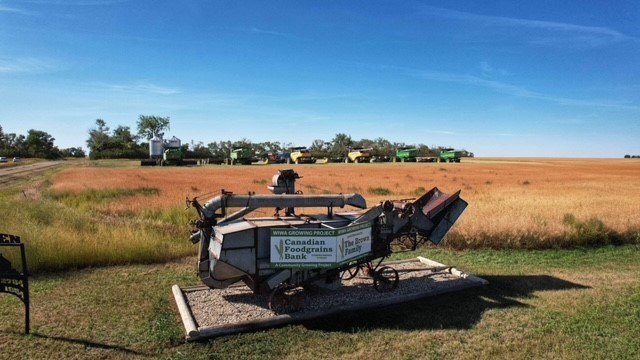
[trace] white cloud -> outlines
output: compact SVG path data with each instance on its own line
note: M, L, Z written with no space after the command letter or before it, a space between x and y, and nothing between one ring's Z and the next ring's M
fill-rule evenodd
M553 96L534 92L525 88L499 81L489 80L471 75L447 73L416 71L412 69L410 72L413 76L427 80L431 80L444 82L483 87L488 88L497 92L519 97L535 99L553 102L562 105L603 108L607 108L613 110L640 110L638 106L625 103L602 100L577 99Z
M20 13L23 11L20 9L8 7L4 5L0 4L0 12Z
M24 58L0 58L0 73L11 74L23 73L32 74L52 72L62 70L63 67L56 61L28 57Z
M115 4L122 3L130 1L131 0L21 0L25 2L37 4L53 5L68 6L98 6Z
M244 28L238 29L239 31L253 33L251 34L265 35L284 38L291 39L300 39L298 36L288 33L281 32L272 30L268 30L255 27L250 27L252 28Z
M553 46L598 47L630 40L637 41L639 40L614 30L605 27L587 26L549 21L515 18L477 14L429 6L421 6L420 10L426 15L464 21L468 23L474 22L485 26L528 30L521 35L529 38L529 43L538 45Z
M137 83L123 84L103 84L103 86L112 91L131 93L154 94L159 95L172 95L181 93L182 92L178 89L160 86L151 83L143 82L135 82Z
M486 77L492 74L494 71L493 67L486 61L481 61L480 65L481 71L482 76Z

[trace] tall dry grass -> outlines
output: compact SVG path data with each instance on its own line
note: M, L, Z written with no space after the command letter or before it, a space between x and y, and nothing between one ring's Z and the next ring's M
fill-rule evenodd
M469 206L448 235L444 245L456 248L544 248L599 245L613 243L640 243L640 161L626 159L616 160L483 160L465 160L459 164L431 164L413 163L305 165L294 167L301 177L296 188L308 194L361 192L371 207L382 200L416 198L434 186L449 194L459 190ZM34 271L63 269L71 267L126 263L163 261L196 253L196 249L188 240L189 230L188 221L196 215L194 210L185 211L185 199L197 196L204 201L220 193L222 189L236 193L267 193L273 174L287 166L224 166L143 168L130 166L119 168L110 162L108 166L73 166L56 173L35 191L0 192L0 210L5 220L0 223L0 232L17 234L28 240L29 262ZM262 209L256 215L271 216L274 209ZM324 209L298 209L305 213L324 212Z
M435 186L448 193L462 190L462 197L469 202L469 206L454 228L448 240L449 245L457 247L521 247L536 248L553 246L590 245L579 237L589 225L597 236L606 236L608 242L639 241L640 215L640 162L627 159L603 160L538 159L516 160L494 159L470 160L457 164L351 164L310 165L294 167L301 177L297 188L308 194L358 192L366 197L370 206L382 200L412 198ZM132 214L182 207L185 198L200 195L203 200L214 196L223 189L237 193L268 193L267 186L276 170L287 166L213 166L197 168L140 168L128 169L80 168L68 169L52 178L51 192L79 192L90 189L113 189L117 188L138 189L149 187L159 189L157 196L137 195L96 205L100 212L118 214ZM567 216L573 217L574 222L566 222Z

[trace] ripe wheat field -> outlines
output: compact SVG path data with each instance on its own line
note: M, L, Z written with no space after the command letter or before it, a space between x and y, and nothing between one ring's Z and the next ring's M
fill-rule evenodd
M358 164L179 167L148 168L73 167L52 176L50 189L52 193L76 193L93 189L148 189L126 197L96 204L98 212L115 215L131 215L151 209L157 210L184 207L184 198L198 196L202 201L219 194L222 189L236 193L269 193L267 186L278 169L293 168L301 176L296 188L306 194L339 193L361 193L371 206L383 200L415 198L435 186L449 194L461 189L461 197L470 204L447 238L447 244L455 248L491 247L496 248L539 248L640 242L640 160L629 159L464 159L462 163L390 163ZM271 215L271 210L265 210L264 215Z

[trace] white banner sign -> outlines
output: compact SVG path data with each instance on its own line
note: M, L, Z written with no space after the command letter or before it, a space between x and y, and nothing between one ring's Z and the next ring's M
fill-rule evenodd
M298 267L310 268L333 267L367 255L371 253L371 223L365 223L337 229L271 229L271 249L270 260L273 267L285 267L289 268Z

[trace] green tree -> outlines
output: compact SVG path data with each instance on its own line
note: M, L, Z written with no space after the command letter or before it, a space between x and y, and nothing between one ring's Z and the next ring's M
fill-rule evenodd
M111 147L131 149L137 147L137 136L133 135L130 130L130 127L126 126L118 126L113 132L111 139Z
M62 157L84 158L86 155L83 149L79 147L70 147L72 148L62 149L60 152Z
M4 134L2 126L0 124L0 149L6 149L6 145L5 134Z
M169 117L150 116L140 115L137 123L137 127L138 135L148 140L149 140L160 135L162 131L170 129L170 121Z
M25 142L28 156L39 158L54 159L60 157L60 153L58 148L54 144L55 139L49 134L43 131L31 129L28 132Z
M342 133L337 133L334 137L332 141L331 156L346 156L348 149L353 145L353 141L350 135Z
M312 143L310 149L311 152L314 156L319 157L328 157L331 149L332 144L321 139L315 139Z
M381 137L379 137L374 140L373 146L376 150L376 155L383 156L395 156L395 150L392 143L391 142Z
M9 133L5 135L6 146L8 151L7 155L14 156L27 156L26 139L24 135L18 135L14 133Z
M89 134L89 138L86 142L88 147L90 151L90 157L93 159L102 157L100 153L106 149L110 140L109 130L110 130L106 123L103 119L98 118L96 121L96 128L90 129Z

